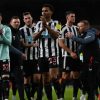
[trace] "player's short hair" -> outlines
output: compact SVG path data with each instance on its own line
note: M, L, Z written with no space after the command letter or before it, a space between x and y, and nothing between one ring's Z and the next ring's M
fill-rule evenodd
M31 16L31 13L29 12L23 12L23 16L29 15L30 14Z
M49 8L53 13L54 11L54 7L50 4L45 4L41 7L43 8L44 7L49 7Z
M70 14L75 14L75 12L73 11L66 11L65 13L65 17L66 16Z

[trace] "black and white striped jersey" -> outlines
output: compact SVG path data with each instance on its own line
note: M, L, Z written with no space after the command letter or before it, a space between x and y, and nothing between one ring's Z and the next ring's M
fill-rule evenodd
M48 31L46 28L45 31L43 31L40 38L38 39L39 43L39 57L44 57L57 56L59 52L58 51L58 44L57 39L52 38L48 32ZM46 24L49 25L50 28L56 31L59 31L57 27L56 26L59 22L56 20L52 20L48 23ZM36 30L35 33L39 32L40 30L41 32L42 27L42 23L43 22L39 21L36 26Z
M73 25L70 27L66 24L63 26L62 26L59 38L62 39L64 39L65 45L67 45L68 49L69 48L74 52L76 52L77 48L77 44L74 40L73 42L72 39L69 39L65 37L65 34L68 32L72 32L76 37L78 35L77 28L77 26ZM63 56L65 56L69 55L69 53L63 50L62 53L63 51Z
M20 28L21 33L22 37L23 38L25 43L30 44L33 42L33 37L34 32L35 28L34 26L30 28L31 27L27 27L25 24L24 26ZM39 59L38 58L38 47L31 47L25 48L24 46L23 51L27 56L27 60ZM37 43L37 41L34 41L35 42Z

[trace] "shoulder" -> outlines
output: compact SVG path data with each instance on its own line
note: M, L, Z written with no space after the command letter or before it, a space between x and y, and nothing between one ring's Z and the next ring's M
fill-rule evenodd
M65 29L66 27L66 25L62 25L61 30Z
M22 30L27 27L23 26L18 29L20 30Z
M7 25L3 25L3 28L6 29L10 30L11 28Z
M87 31L87 33L92 33L96 35L97 30L94 28L89 28Z
M41 22L43 21L38 21L36 24L36 26L43 23Z
M3 25L3 31L9 33L7 32L11 33L11 28L7 25Z

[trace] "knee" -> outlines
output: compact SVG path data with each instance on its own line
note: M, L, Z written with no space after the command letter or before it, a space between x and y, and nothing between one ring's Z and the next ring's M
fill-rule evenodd
M34 75L33 78L33 82L38 83L40 83L42 79L41 75L37 74L38 75Z
M80 75L80 73L76 71L75 72L71 72L71 78L74 79L78 79Z

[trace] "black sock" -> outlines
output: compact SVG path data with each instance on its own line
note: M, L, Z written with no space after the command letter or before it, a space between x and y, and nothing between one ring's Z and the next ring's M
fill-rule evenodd
M36 82L32 82L32 86L31 93L31 97L34 97L34 95L37 89L37 85L38 86Z
M42 96L43 92L42 93L43 87L43 85L41 81L39 84L38 82L37 93L37 100L42 100Z
M29 84L25 84L25 86L24 84L25 90L28 100L31 100L30 95L30 85Z
M12 80L12 88L13 94L15 97L17 89L15 80Z
M9 80L5 78L5 79L2 80L2 87L3 95L3 99L8 99L9 97Z
M19 95L20 100L24 100L24 85L25 84L22 83L18 84L18 88L17 86Z
M78 82L80 82L79 79L73 79L73 97L77 97L79 86L80 83Z
M64 97L64 96L66 85L67 81L65 80L63 80L61 84L61 93L63 99Z
M2 80L0 79L0 100L2 100ZM0 77L1 78L1 77Z
M58 98L58 99L62 97L61 92L61 86L58 80L57 79L53 79L55 80L52 80L53 85Z
M44 85L45 90L48 100L52 100L52 88L50 83Z

